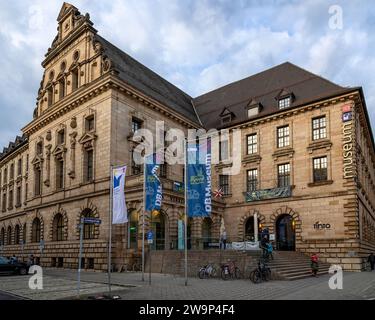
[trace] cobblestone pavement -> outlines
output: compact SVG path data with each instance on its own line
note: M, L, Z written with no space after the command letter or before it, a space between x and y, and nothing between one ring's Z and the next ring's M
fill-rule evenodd
M120 295L123 300L229 300L284 299L291 300L306 299L320 299L324 300L347 299L375 300L375 272L349 273L344 273L343 290L331 290L328 285L329 275L293 281L272 281L258 284L254 284L247 280L231 280L225 281L217 279L209 279L201 280L197 278L189 278L188 286L184 286L184 278L172 275L152 274L152 285L148 284L148 274L145 274L145 281L141 281L141 273L116 273L112 274L113 293ZM28 277L11 276L0 278L0 290L22 296L31 299L62 299L76 296L76 272L71 270L44 269L44 289L40 291L33 291L28 288ZM92 295L100 293L107 293L107 274L95 272L82 272L82 294Z

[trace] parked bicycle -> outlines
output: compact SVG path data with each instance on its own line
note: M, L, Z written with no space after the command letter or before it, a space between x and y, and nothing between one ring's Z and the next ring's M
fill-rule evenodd
M198 274L199 278L201 279L213 277L216 277L217 273L217 270L214 264L207 264L199 269Z
M260 259L258 262L258 264L257 268L252 271L249 276L250 280L254 283L259 283L263 281L269 281L271 278L271 270L264 259Z
M221 266L221 277L223 280L227 280L230 278L234 278L239 279L241 278L241 274L240 269L236 266L234 261L227 261L229 262L222 265Z

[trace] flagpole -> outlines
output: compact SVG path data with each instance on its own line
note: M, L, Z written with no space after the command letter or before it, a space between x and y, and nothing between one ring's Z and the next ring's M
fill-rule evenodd
M143 192L143 208L142 227L142 281L145 281L144 277L145 267L145 224L146 204L146 157L144 157L144 173Z
M108 283L109 295L111 295L111 264L112 244L112 227L113 207L113 167L111 164L110 169L110 208L109 213L110 211L109 228L109 234L108 253Z
M188 211L187 208L187 142L185 137L184 139L184 164L185 168L184 173L184 184L185 182L184 191L184 205L185 213L184 217L185 223L184 230L185 246L184 244L185 250L185 285L186 287L188 283L187 270L187 221L188 221L187 216Z

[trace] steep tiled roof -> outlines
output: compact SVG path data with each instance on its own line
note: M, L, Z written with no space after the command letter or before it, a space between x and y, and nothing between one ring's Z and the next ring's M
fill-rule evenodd
M9 155L20 147L27 143L28 140L26 135L22 135L24 136L17 136L14 142L9 142L9 143L8 147L4 147L2 152L0 152L0 161Z
M97 40L104 46L105 54L110 59L113 66L119 73L120 78L127 83L147 95L163 104L192 121L199 124L198 120L191 102L192 98L181 90L148 68L143 65L115 46L103 38L98 35L96 35Z
M233 120L230 125L243 122L248 120L246 110L252 100L256 101L262 105L260 112L253 119L279 112L285 110L279 110L277 98L289 94L293 94L293 100L290 108L299 106L319 100L352 91L356 88L344 88L288 62L286 62L270 69L236 82L227 85L202 95L194 99L195 106L202 122L207 129L212 128L218 128L222 126L220 115L225 108L234 114Z

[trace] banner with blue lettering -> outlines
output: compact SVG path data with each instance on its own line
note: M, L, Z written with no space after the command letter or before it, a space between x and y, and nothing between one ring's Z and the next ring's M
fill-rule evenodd
M187 143L187 179L186 183L187 193L187 211L189 217L205 217L210 216L211 212L211 157L211 143L210 139L206 139L198 145L195 143Z
M162 202L162 185L160 180L157 174L157 171L160 166L158 157L155 153L145 157L145 192L146 206L145 204L146 211L160 210Z
M112 224L122 224L128 222L128 216L126 204L125 199L125 182L126 172L127 166L121 166L123 167L114 168L112 171L112 179L113 183L112 188L113 188L112 203L112 213L113 217L112 220Z

